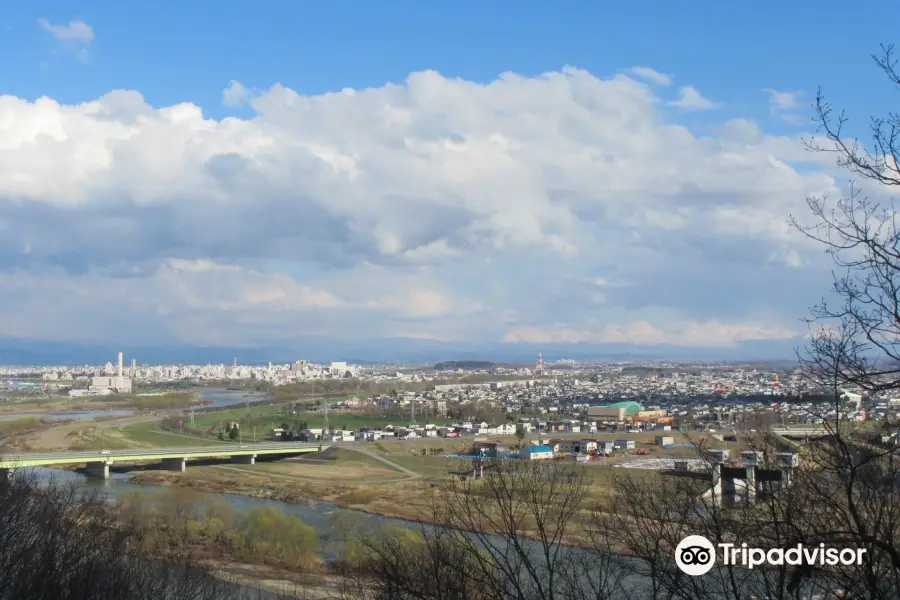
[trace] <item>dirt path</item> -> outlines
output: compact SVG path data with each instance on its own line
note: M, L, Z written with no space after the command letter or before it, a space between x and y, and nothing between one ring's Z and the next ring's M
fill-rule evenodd
M70 434L76 431L89 428L94 428L100 436L108 437L132 446L138 445L128 440L119 430L128 425L160 419L159 415L154 416L147 414L143 415L132 415L99 421L95 420L80 420L47 429L26 438L23 442L36 450L64 450L69 448L71 441Z

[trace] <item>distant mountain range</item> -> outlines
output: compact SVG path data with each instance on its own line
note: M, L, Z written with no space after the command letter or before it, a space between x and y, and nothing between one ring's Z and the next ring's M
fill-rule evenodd
M352 364L432 364L450 361L460 363L483 361L502 363L534 364L538 353L542 352L546 364L561 359L625 361L667 360L796 362L793 343L748 343L732 348L685 348L657 346L573 344L511 344L489 343L465 344L401 338L345 341L325 338L300 338L290 345L247 348L176 345L145 346L124 344L27 340L0 337L0 365L65 365L102 364L115 361L118 351L124 352L126 364L133 358L140 364L228 364L236 359L239 364L252 365L265 364L270 361L277 364L303 359L318 363L345 361Z

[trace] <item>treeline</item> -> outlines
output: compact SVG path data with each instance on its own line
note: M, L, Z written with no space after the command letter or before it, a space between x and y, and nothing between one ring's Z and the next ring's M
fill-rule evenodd
M300 595L263 593L238 584L228 573L211 569L189 546L163 556L145 551L148 529L124 526L118 519L117 509L101 494L84 491L72 485L40 482L33 474L20 474L0 487L0 598L20 600L246 600L253 598L300 598Z
M142 550L154 555L178 560L185 552L199 557L277 565L288 568L309 569L318 563L319 541L316 531L296 516L286 514L275 508L257 508L237 514L227 501L180 488L174 488L162 493L134 493L120 496L116 503L118 517L124 529L140 541Z

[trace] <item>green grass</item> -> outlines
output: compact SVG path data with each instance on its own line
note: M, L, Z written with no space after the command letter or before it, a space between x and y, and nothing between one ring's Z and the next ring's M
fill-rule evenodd
M187 391L173 391L158 395L142 396L138 395L118 396L101 396L87 401L106 405L112 408L118 408L140 410L156 410L185 407L193 405L200 405L193 394Z
M140 423L124 427L122 431L127 438L135 442L162 448L167 447L181 447L215 445L225 443L219 440L211 438L205 439L187 435L175 435L160 430L160 425L157 421L148 423Z
M472 468L471 460L455 459L449 459L442 456L418 456L410 454L392 454L385 457L390 461L407 468L424 477L432 479L441 479L447 477L452 472L460 472Z
M120 450L129 448L128 445L119 441L104 438L91 441L74 442L69 446L70 450Z
M0 438L24 433L35 430L41 425L41 421L35 417L27 417L8 421L0 421Z

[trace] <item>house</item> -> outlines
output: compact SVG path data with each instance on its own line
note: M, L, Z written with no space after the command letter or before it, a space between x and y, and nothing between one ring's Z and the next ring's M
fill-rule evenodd
M635 440L627 440L623 439L615 441L615 446L619 448L628 449L635 449Z
M507 444L495 442L475 441L473 445L472 453L476 455L481 455L494 458L509 454L509 448Z
M287 438L287 435L289 432L282 428L274 428L269 435L269 439L272 441L281 441Z
M553 449L548 446L527 446L520 452L520 457L524 459L529 460L552 459L554 455Z
M516 431L524 434L531 433L534 428L532 424L528 422L520 422L516 424Z
M608 441L601 441L598 445L597 449L600 453L605 454L612 454L615 450L615 443Z
M575 452L586 453L590 453L596 451L598 446L596 440L584 439L580 441L580 447L576 448Z
M674 440L673 436L656 436L655 441L656 445L661 446L665 446L673 444Z
M498 435L513 435L516 430L515 424L508 422L497 425L495 428Z

